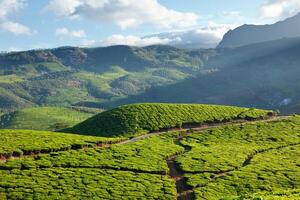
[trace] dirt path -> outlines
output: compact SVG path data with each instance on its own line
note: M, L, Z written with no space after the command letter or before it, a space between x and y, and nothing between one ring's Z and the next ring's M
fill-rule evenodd
M176 161L176 159L178 155L173 155L167 159L167 164L169 168L170 177L176 182L177 198L177 200L191 200L195 199L193 188L187 184L187 178L184 177L184 172L180 167L180 166ZM185 137L181 135L179 136L174 141L174 143L183 147L184 147L184 151L179 155L181 155L187 152L191 151L191 148L187 146L184 146L180 144L180 140L184 138Z

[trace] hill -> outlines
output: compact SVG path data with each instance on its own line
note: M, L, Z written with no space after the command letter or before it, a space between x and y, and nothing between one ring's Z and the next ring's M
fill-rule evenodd
M212 50L185 50L167 46L151 46L142 48L125 46L111 46L113 47L91 48L65 47L54 49L38 50L0 54L0 109L8 111L20 108L36 106L50 106L91 105L134 94L138 94L149 88L156 86L171 84L192 76L199 71L203 70L203 63Z
M104 112L92 117L81 123L67 130L69 132L80 134L91 134L99 136L104 136L111 137L120 135L130 137L149 132L153 132L162 130L166 130L169 128L179 128L193 126L200 126L201 124L208 123L225 122L235 120L241 120L245 119L252 120L260 118L268 117L268 114L272 116L274 114L270 111L224 106L211 105L173 104L159 104L136 104L123 106L110 110Z
M86 136L71 134L35 131L9 130L0 130L0 141L4 141L0 148L0 198L4 200L43 199L89 199L93 198L108 199L164 199L168 200L181 199L209 199L213 200L230 199L298 199L300 194L299 169L299 164L297 159L300 155L300 116L277 118L270 120L245 121L234 124L226 124L222 122L215 126L208 126L201 130L197 129L165 132L158 134L153 133L143 137L135 137L131 139ZM239 110L251 116L257 116L268 111L228 107L212 107L200 105L208 113L202 119L209 114L214 114L221 117L222 113L218 108L228 111L227 119L235 118ZM195 105L188 105L189 108L195 110ZM186 107L187 105L176 105Z
M243 46L255 43L257 43L285 38L300 37L300 32L298 28L296 28L300 26L300 13L295 16L279 22L269 25L244 25L237 28L228 32L224 35L223 40L219 43L218 48L229 48Z
M57 130L73 126L78 123L83 121L92 116L98 112L100 112L100 110L91 111L87 110L82 110L74 108L52 107L38 107L34 108L29 108L23 109L9 113L0 116L0 129L17 129L40 130Z
M292 38L255 44L228 50L219 50L217 54L205 63L207 65L214 66L215 70L208 73L201 73L194 78L190 78L175 84L148 89L145 93L107 104L101 104L106 107L139 102L162 102L185 103L206 103L232 105L247 107L254 107L268 109L278 109L287 104L291 105L300 103L299 88L300 79L298 75L300 72L299 66L300 60L298 55L300 51L300 38Z

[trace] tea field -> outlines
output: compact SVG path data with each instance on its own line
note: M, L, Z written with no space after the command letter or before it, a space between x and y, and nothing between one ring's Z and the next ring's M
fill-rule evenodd
M88 131L83 135L70 133L24 130L0 130L0 155L0 200L50 199L87 199L165 199L172 200L177 199L242 200L300 199L300 116L276 117L273 112L261 110L232 107L202 105L138 104L122 107L101 113L90 119L104 119L98 116L103 114L111 119L118 118L117 113L123 113L131 115L137 108L147 113L144 117L145 121L137 120L136 125L144 124L141 136L140 126L135 134L112 134L110 138L104 133L102 137L89 135L98 135L93 132ZM164 127L157 124L158 129L151 129L145 125L153 124L154 120L146 123L152 116L156 116L156 122L160 120ZM172 127L172 122L182 122L182 126L175 129L159 129L165 127ZM198 127L185 127L185 122L196 123ZM111 130L121 130L119 126L114 126ZM184 118L186 112L191 112L188 118ZM158 112L158 108L167 112ZM118 124L115 120L110 124ZM200 130L201 125L206 127ZM130 119L126 117L118 119Z
M300 183L300 117L292 117L286 120L264 123L265 122L246 125L234 125L222 127L210 130L201 134L193 134L181 140L181 145L188 147L189 151L177 157L177 161L184 172L188 180L188 184L194 188L196 199L211 199L232 198L236 196L245 196L257 193L266 193L279 190L284 191L291 189L300 189Z
M158 131L162 129L174 128L176 127L180 128L186 125L198 126L204 123L212 123L225 122L235 120L241 120L245 119L249 120L262 119L268 117L268 115L277 115L272 111L270 111L255 109L242 108L230 106L209 105L193 104L156 104L154 103L150 104L135 104L123 106L101 113L65 131L82 134L94 134L100 136L115 136L122 135L130 137L149 132Z
M7 157L14 155L19 156L25 154L39 153L46 152L53 152L61 150L68 150L74 148L80 148L84 146L94 146L97 144L107 143L111 143L116 142L121 140L121 138L106 138L86 136L77 135L51 132L42 131L22 130L0 130L0 139L1 143L0 148L0 155Z

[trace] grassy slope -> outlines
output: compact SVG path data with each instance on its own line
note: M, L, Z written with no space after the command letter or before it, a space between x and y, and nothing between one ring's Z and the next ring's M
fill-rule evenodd
M20 110L10 113L4 115L0 117L0 129L17 129L40 130L57 130L73 126L78 123L83 121L92 116L95 112L90 113L86 111L81 111L80 109L76 109L60 107L39 107L35 108L28 108Z
M160 104L136 104L119 107L99 114L67 130L69 132L84 134L90 134L102 136L117 136L121 135L132 136L146 132L157 131L161 129L168 128L180 127L184 124L195 123L199 124L207 122L217 122L228 121L236 119L244 119L248 118L253 119L266 117L269 111L253 109L225 106L224 106L193 104Z

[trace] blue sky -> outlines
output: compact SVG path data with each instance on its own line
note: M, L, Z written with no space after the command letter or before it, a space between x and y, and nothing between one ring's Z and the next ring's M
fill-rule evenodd
M190 43L197 42L204 47L213 47L222 37L226 31L244 23L253 23L258 24L271 23L295 14L299 11L300 5L299 0L253 0L249 1L231 0L112 0L0 0L0 51L9 51L42 48L50 48L67 45L76 46L104 46L118 44L126 44L140 46L158 43L169 44L186 42L188 37ZM169 33L162 36L158 33ZM149 35L150 37L142 38Z

